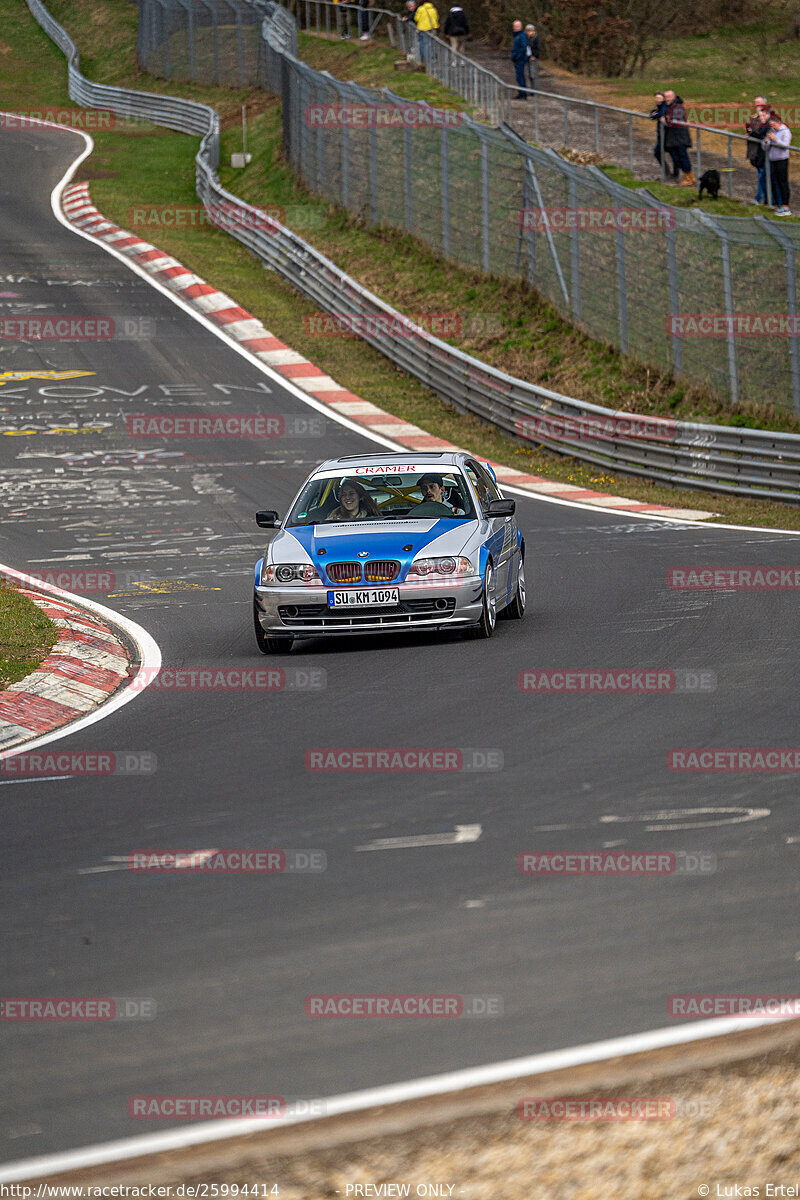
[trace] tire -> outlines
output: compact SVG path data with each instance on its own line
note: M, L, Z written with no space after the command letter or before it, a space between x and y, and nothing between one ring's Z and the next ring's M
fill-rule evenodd
M285 654L291 650L294 639L290 636L281 636L275 637L265 634L260 624L256 602L254 601L253 607L254 627L256 642L259 650L263 655L274 654Z
M507 607L504 614L508 619L521 620L525 614L526 595L525 580L524 559L521 558L518 573L518 584L515 596L511 603Z
M487 564L485 573L481 619L475 629L474 636L481 640L490 638L494 632L497 622L496 599L493 594L494 580L494 572L491 560Z

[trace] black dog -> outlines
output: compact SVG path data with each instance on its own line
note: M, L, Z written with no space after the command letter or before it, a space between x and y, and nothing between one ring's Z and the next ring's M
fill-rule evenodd
M708 192L711 199L717 199L721 184L719 172L712 168L704 172L700 178L699 183L699 197L702 197L704 189Z

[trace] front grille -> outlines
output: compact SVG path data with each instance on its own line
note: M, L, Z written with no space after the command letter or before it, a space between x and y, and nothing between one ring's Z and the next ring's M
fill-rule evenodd
M388 561L376 560L365 564L364 571L364 577L367 582L387 582L396 579L400 571L400 563L396 561Z
M397 607L382 607L334 610L323 604L305 604L294 606L279 606L278 615L283 623L294 628L357 628L361 625L378 625L397 626L435 618L446 618L454 612L456 600L448 597L445 609L436 609L434 599L401 601ZM291 608L294 615L288 615L287 608Z
M335 583L353 583L361 581L361 564L358 562L345 562L337 563L327 563L325 568L329 579Z

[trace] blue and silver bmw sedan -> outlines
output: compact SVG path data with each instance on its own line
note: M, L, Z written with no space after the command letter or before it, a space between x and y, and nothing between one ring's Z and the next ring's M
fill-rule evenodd
M464 628L486 639L494 632L498 614L520 619L525 611L524 542L515 520L515 501L502 496L490 466L463 452L380 452L322 462L307 479L283 520L273 509L256 513L259 527L279 529L255 567L254 620L257 645L264 654L287 652L295 639L421 629Z

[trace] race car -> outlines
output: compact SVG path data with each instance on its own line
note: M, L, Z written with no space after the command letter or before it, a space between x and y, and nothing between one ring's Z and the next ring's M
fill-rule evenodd
M433 630L464 628L485 639L493 634L498 614L520 620L525 610L524 542L515 519L515 500L502 497L490 466L463 452L380 452L324 461L308 477L283 520L274 509L256 512L258 527L279 530L255 566L254 622L257 645L264 654L289 652L295 639L388 632L404 629Z

